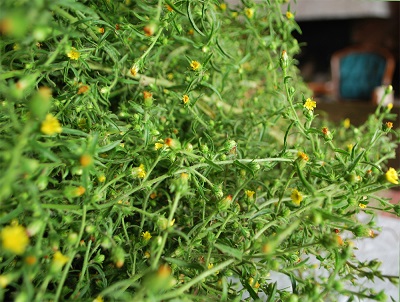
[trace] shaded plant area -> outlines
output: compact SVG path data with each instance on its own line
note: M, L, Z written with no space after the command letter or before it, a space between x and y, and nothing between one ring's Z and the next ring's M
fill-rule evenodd
M379 106L364 125L356 128L348 122L335 127L313 113L318 104L312 99L298 72L293 56L299 52L299 45L292 35L300 30L289 7L287 12L281 12L282 1L245 1L237 8L215 0L166 1L106 1L38 0L29 2L5 0L0 6L0 300L29 301L240 301L245 300L288 301L334 301L340 295L386 301L386 294L357 284L357 277L378 278L397 282L396 276L385 276L379 270L379 261L359 262L353 254L355 237L372 237L380 231L375 224L376 209L400 215L400 207L374 195L379 191L398 185L398 171L387 165L398 143L398 131L393 129L391 107ZM291 288L282 288L270 279L270 272L281 272L291 279ZM357 221L360 211L372 215L367 225ZM379 204L370 204L371 199L378 199ZM318 276L316 270L327 272Z

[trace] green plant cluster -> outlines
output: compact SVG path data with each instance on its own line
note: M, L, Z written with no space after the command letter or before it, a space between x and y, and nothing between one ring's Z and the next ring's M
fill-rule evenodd
M372 237L377 230L373 217L375 208L400 215L399 206L374 195L378 191L398 184L398 172L386 165L387 159L394 157L397 135L389 121L395 118L388 107L378 106L376 113L361 127L331 125L314 114L315 103L298 74L294 56L300 49L291 32L299 29L290 10L282 13L282 0L244 1L236 8L216 0L154 0L150 1L66 0L2 0L0 8L0 301L239 301L249 299L271 301L333 301L340 295L385 301L386 295L369 288L348 289L360 277L396 280L396 276L383 276L379 271L379 261L360 262L353 255L355 237ZM282 288L270 279L270 272L281 272L291 279L291 288ZM360 211L373 215L369 224L362 224L356 217ZM318 268L329 273L317 277L313 274Z

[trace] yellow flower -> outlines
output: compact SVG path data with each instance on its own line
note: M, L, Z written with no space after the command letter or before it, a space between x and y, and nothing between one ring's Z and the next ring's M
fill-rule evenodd
M225 3L221 3L220 5L220 9L223 11L225 11L227 9L227 5Z
M165 144L156 142L155 145L155 150L157 150L161 149L164 145Z
M214 266L214 264L213 263L209 263L207 267L209 270L213 268ZM219 274L219 270L218 269L215 273L215 275L218 275Z
M146 232L142 232L142 236L145 241L147 241L151 239L152 238L151 234L147 231Z
M315 110L313 109L316 108L316 102L311 99L312 98L307 98L307 99L304 104L303 106L305 106L303 107L310 111L311 111Z
M106 179L105 175L101 175L98 177L98 181L102 183L103 181L104 183Z
M253 196L255 193L255 191L247 190L246 189L245 194L246 194L248 198L253 198Z
M136 76L139 70L139 68L135 65L133 65L130 70L130 72L132 76Z
M250 286L256 289L258 289L260 286L259 282L254 282L254 278L252 277L250 277L248 281L250 282L248 282Z
M303 152L298 152L298 157L305 161L308 161L309 159L308 155Z
M301 191L300 193L297 189L293 189L290 197L291 197L292 200L294 204L299 205L300 205L300 204L303 199L303 195L302 197Z
M6 288L8 284L12 281L9 275L0 275L0 288Z
M393 103L389 103L388 105L387 103L387 109L390 111L393 107Z
M62 132L62 128L60 123L59 122L56 117L55 117L51 114L47 114L45 119L42 123L40 128L41 132L47 135L51 135Z
M347 118L343 121L343 125L345 129L351 128L350 127L351 123L349 118Z
M293 13L292 13L289 11L286 12L286 17L289 19L293 19L294 17Z
M86 189L82 186L80 186L76 188L74 192L75 197L77 197L81 196L85 193Z
M395 169L393 168L389 168L389 169L385 174L386 180L391 183L394 184L399 184L398 179L398 175Z
M23 226L19 225L14 225L5 227L1 230L0 237L2 242L2 246L4 249L17 255L20 255L24 253L29 243L29 238L27 234L26 230Z
M157 272L157 276L163 279L165 279L169 277L170 277L171 273L171 269L168 265L164 264L160 266Z
M80 56L80 52L75 49L77 48L71 47L71 49L67 54L68 57L73 60L78 60Z
M288 59L288 55L286 50L283 50L281 54L281 59L286 62Z
M69 261L69 257L68 257L64 255L59 251L57 251L53 256L52 265L52 269L53 271L57 271L61 270L64 265Z
M184 104L188 104L190 101L190 99L188 95L184 95L182 98L182 100Z
M83 167L87 167L91 165L93 161L93 159L91 155L87 154L84 154L80 157L79 162L80 160L80 165Z
M362 209L364 209L368 206L366 204L360 203L359 202L359 207Z
M98 296L91 302L103 302L104 301L102 297L103 296Z
M244 11L246 16L250 19L252 19L254 15L254 9L252 8L245 8Z
M148 251L147 250L144 254L144 258L149 259L151 256L150 252Z
M195 71L198 70L201 66L201 64L197 61L193 60L190 65L190 66L194 72Z
M348 144L347 147L348 151L350 152L353 148L353 144Z
M143 178L146 176L146 172L144 164L140 164L139 167L136 167L132 169L132 174L134 177Z

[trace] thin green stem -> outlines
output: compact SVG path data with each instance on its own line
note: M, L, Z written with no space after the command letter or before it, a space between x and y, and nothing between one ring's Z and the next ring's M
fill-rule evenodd
M217 272L222 270L233 263L234 263L235 259L230 259L217 265L212 268L205 271L182 286L172 291L166 293L159 296L159 300L165 300L170 299L174 297L177 297L182 294L187 290L197 283L201 282L204 279L216 273Z
M70 269L73 260L78 250L79 245L82 238L83 234L86 224L86 216L87 210L86 205L83 205L82 212L82 217L80 231L78 235L77 241L75 245L75 247L72 251L68 256L69 258L68 262L65 267L60 281L57 288L54 299L55 301L59 301L62 289Z
M76 296L81 287L81 284L87 272L88 261L89 259L89 254L92 242L93 241L89 240L87 246L81 271L79 277L79 279L74 291L71 296L74 297Z
M161 243L158 248L158 251L151 265L153 269L157 268L158 266L159 261L164 250L165 245L169 234L168 229L171 224L177 208L178 206L179 201L181 197L181 194L178 190L175 195L174 199L168 218L167 227L166 231L163 236L162 239Z
M3 199L7 198L10 193L11 195L11 185L15 180L19 171L17 168L17 166L20 162L25 145L28 143L28 137L33 128L33 121L28 121L23 129L21 133L16 141L17 143L13 149L11 161L9 165L7 170L3 174L1 179L0 190L0 206L3 201Z

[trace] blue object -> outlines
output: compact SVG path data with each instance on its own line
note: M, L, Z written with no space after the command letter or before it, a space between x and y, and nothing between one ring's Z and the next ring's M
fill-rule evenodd
M381 85L386 63L386 59L378 54L372 53L353 53L343 57L340 61L340 94L342 99L366 100L370 100L374 88Z

